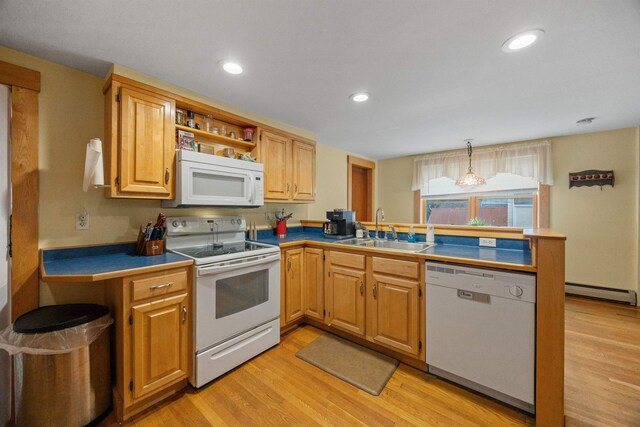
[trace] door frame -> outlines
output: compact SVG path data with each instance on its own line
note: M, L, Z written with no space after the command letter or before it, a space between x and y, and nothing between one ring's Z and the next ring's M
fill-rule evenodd
M374 218L375 194L375 169L376 163L372 161L350 155L347 156L348 163L347 168L347 209L352 211L352 191L353 169L355 166L367 170L367 182L369 191L369 195L367 205L367 211L371 218ZM360 219L360 221L365 221L364 219Z
M41 85L41 75L38 71L0 61L0 83L10 87L11 95L11 114L10 137L12 208L11 212L12 224L11 240L13 256L11 262L11 316L12 322L21 315L39 306L39 282L38 271L39 267L38 246L38 208L39 190L38 182L39 96Z

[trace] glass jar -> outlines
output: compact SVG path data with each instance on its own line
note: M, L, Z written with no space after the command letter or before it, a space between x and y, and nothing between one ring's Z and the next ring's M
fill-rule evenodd
M213 133L213 116L209 114L205 114L203 118L203 125L204 129L203 130L207 132Z

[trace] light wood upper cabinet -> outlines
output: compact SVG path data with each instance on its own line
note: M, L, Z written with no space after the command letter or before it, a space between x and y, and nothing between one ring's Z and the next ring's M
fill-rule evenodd
M316 190L315 179L316 175L315 164L316 153L314 145L295 140L292 143L292 160L293 182L293 192L292 199L302 201L311 201L315 200L315 188Z
M304 314L309 317L322 321L324 321L324 271L323 250L315 248L304 248L304 282L303 286L304 290Z
M289 138L283 135L262 130L260 140L260 162L264 163L265 185L265 200L294 202L295 201L305 202L315 200L316 178L315 161L316 155L315 144Z
M188 295L184 293L179 295L142 304L132 307L133 325L132 333L133 351L133 398L138 399L159 390L188 376L189 359L187 316Z
M295 249L287 250L285 254L285 277L284 300L284 325L302 317L304 313L304 291L303 286L304 280L303 276L304 256L304 250L301 248Z
M288 200L290 196L291 185L290 181L291 153L291 141L283 136L263 131L261 137L261 149L262 155L261 160L264 164L265 188L265 199L282 200Z
M175 110L175 100L113 81L105 94L105 124L106 128L104 149L105 165L105 184L111 185L107 189L107 197L122 198L169 199L174 197L175 151L173 115Z

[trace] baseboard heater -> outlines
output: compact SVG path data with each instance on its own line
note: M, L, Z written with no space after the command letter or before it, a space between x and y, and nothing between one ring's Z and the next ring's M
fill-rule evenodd
M566 282L565 285L565 293L567 294L587 297L605 300L633 305L637 305L637 296L635 291L629 290L624 290L601 287L596 286L571 283Z

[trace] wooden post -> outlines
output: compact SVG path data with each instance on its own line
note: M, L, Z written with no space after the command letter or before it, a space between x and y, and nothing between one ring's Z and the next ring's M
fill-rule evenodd
M565 268L565 236L548 230L538 229L536 230L525 230L524 236L531 238L534 243L533 248L536 252L537 262L536 349L536 425L543 427L564 426L564 302Z

